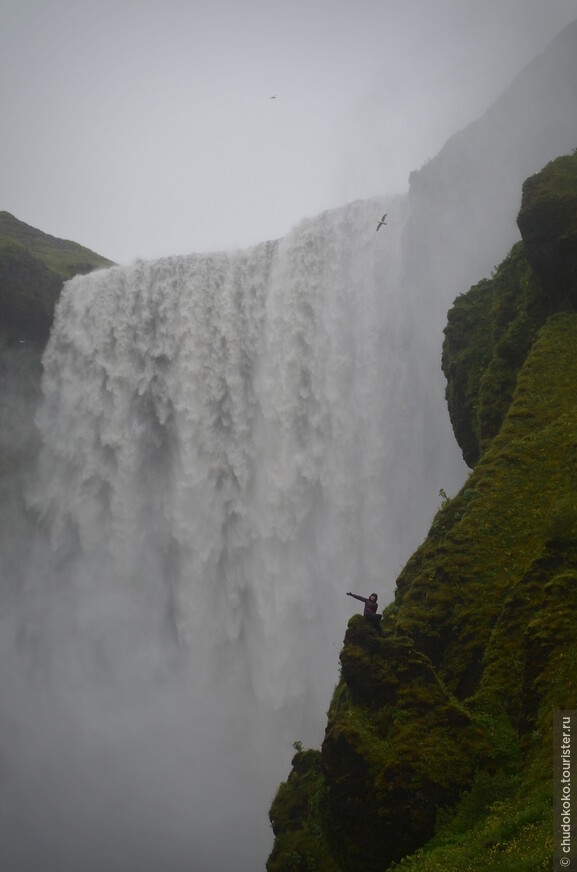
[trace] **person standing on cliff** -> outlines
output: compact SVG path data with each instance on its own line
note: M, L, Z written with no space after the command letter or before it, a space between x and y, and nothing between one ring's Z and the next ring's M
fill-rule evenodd
M377 613L378 605L377 601L378 597L376 593L372 593L368 598L355 594L351 592L347 592L347 595L364 602L364 616L372 625L380 635L384 635L380 623L382 615Z

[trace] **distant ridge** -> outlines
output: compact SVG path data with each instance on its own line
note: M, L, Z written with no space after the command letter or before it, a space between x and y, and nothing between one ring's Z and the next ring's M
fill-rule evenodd
M57 238L32 227L6 211L0 211L0 331L7 340L26 339L44 343L49 333L54 311L63 283L75 275L113 266L113 262L75 242Z
M521 193L524 180L542 169L548 162L577 148L577 21L568 26L525 67L482 116L453 135L436 155L409 178L409 215L405 232L403 281L405 297L411 303L411 365L415 368L411 396L415 411L414 427L415 457L420 456L422 442L427 445L428 455L423 473L449 491L460 486L464 472L448 416L443 416L445 383L439 360L446 314L456 296L492 272L520 237L515 219L521 204ZM423 498L418 491L406 496L410 504Z
M520 205L522 184L527 177L539 171L552 160L577 148L577 25L577 20L564 29L546 48L524 67L482 116L451 136L437 155L410 176L411 218L407 259L411 266L407 281L407 289L427 287L430 300L438 301L434 317L439 332L444 325L446 310L455 295L491 271L520 236L514 219ZM447 247L463 253L449 262L446 256ZM426 312L425 330L431 332L431 312Z

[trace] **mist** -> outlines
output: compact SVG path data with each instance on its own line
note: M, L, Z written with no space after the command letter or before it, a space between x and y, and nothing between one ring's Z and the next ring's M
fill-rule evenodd
M169 0L161 5L150 0L90 3L83 0L10 0L3 5L0 35L0 110L3 120L3 160L0 169L0 200L2 208L58 237L72 239L121 264L168 255L246 247L286 235L299 220L358 199L407 191L409 174L434 157L449 136L481 115L522 67L576 16L574 0L359 0L235 3L225 0L206 4Z
M9 399L21 395L19 379L6 378L12 444L22 444L21 475L6 483L6 510L20 513L1 555L9 586L3 593L0 641L4 676L2 730L4 740L0 857L9 869L84 869L243 870L263 867L273 840L266 815L276 787L288 770L294 742L319 745L350 607L344 591L378 587L385 605L404 557L418 543L418 524L408 525L403 486L411 460L400 405L391 417L386 405L406 391L400 273L406 197L357 202L299 223L285 239L239 252L169 258L77 277L65 286L43 362L42 395L19 408ZM384 245L375 234L374 215L391 211ZM391 383L381 391L383 371Z
M540 94L534 116L526 111L531 99L516 93L517 115L507 103L484 124L454 138L414 176L411 194L390 192L298 219L282 238L216 254L188 254L179 229L197 211L211 225L200 201L189 197L184 214L170 207L165 231L184 253L75 278L64 289L42 366L35 348L1 349L0 446L3 459L0 642L2 677L0 724L0 865L16 872L96 870L239 870L263 868L272 840L266 812L278 784L288 773L295 740L318 748L338 668L338 655L352 606L344 591L378 592L383 607L392 599L396 575L428 531L443 489L452 495L467 477L444 407L439 361L443 320L453 297L503 258L518 235L514 222L522 178L575 142L575 89L558 86L575 78L562 67L523 93ZM151 254L166 244L126 218L127 195L106 197L111 232L130 250L130 227ZM150 165L144 160L133 169L149 195ZM120 53L126 46L122 26L109 37ZM382 212L388 212L387 227L374 232ZM256 207L264 184L253 177ZM497 129L500 153L488 150ZM93 239L79 240L115 256ZM83 189L98 214L98 197ZM247 235L261 232L247 217ZM349 143L364 128L353 125ZM148 199L137 207L150 216Z

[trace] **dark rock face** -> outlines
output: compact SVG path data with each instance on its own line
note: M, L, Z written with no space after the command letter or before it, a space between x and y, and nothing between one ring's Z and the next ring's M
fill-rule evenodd
M295 813L287 821L275 810L275 858L267 868L282 871L279 852L300 858L295 869L335 868L344 872L380 872L403 858L405 868L455 872L485 858L488 845L498 845L520 869L529 836L531 857L538 869L549 856L550 827L552 710L577 705L577 541L575 408L577 313L558 312L540 329L518 374L514 396L502 424L462 491L439 509L428 536L399 575L395 603L384 610L381 637L360 614L350 619L341 654L342 677L333 697L320 758L315 754L305 778L301 759L278 794ZM316 867L305 859L304 844Z
M359 614L349 621L341 654L342 675L332 700L320 759L315 757L314 782L295 767L289 779L292 809L306 804L307 817L292 816L289 827L279 824L274 856L279 859L280 844L299 870L336 869L346 872L381 872L400 860L409 872L483 868L488 849L507 853L512 868L523 868L527 849L534 869L544 867L550 856L552 710L577 707L577 541L575 405L577 328L574 285L577 157L555 160L526 184L519 223L525 236L493 274L459 299L449 316L444 353L445 371L469 406L459 425L476 439L477 462L466 484L453 499L444 498L426 538L399 575L394 603L383 612L383 637ZM284 868L271 860L267 868L273 872Z
M64 282L77 274L85 274L95 269L112 266L112 262L76 243L54 237L26 224L7 212L0 212L0 325L3 335L10 341L28 340L43 346L48 338L56 305Z
M557 159L548 164L543 170L527 179L524 184L521 207L517 221L524 243L527 260L541 279L550 297L550 306L553 311L566 306L576 307L577 303L577 153Z
M445 689L428 657L415 649L410 638L395 635L393 619L385 621L385 638L380 638L361 616L355 616L349 623L341 658L343 679L350 695L350 708L336 715L328 728L322 750L323 769L328 787L327 802L330 818L339 822L330 840L344 870L375 870L384 868L433 836L438 807L454 803L460 792L470 784L475 764L484 746L482 731L473 724L470 713Z
M577 154L559 157L525 181L518 221L523 241L515 246L490 279L485 279L457 298L448 313L443 348L442 365L447 382L446 397L453 430L468 465L473 467L498 432L512 400L518 373L539 330L553 313L574 310L577 306Z

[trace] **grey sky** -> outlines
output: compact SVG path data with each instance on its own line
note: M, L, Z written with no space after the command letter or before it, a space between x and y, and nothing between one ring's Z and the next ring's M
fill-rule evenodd
M406 190L409 172L433 156L451 134L482 114L515 74L577 15L577 0L222 0L3 0L0 21L0 116L2 120L2 159L0 163L0 208L49 233L78 241L118 262L198 251L242 247L285 234L299 219L355 199Z

